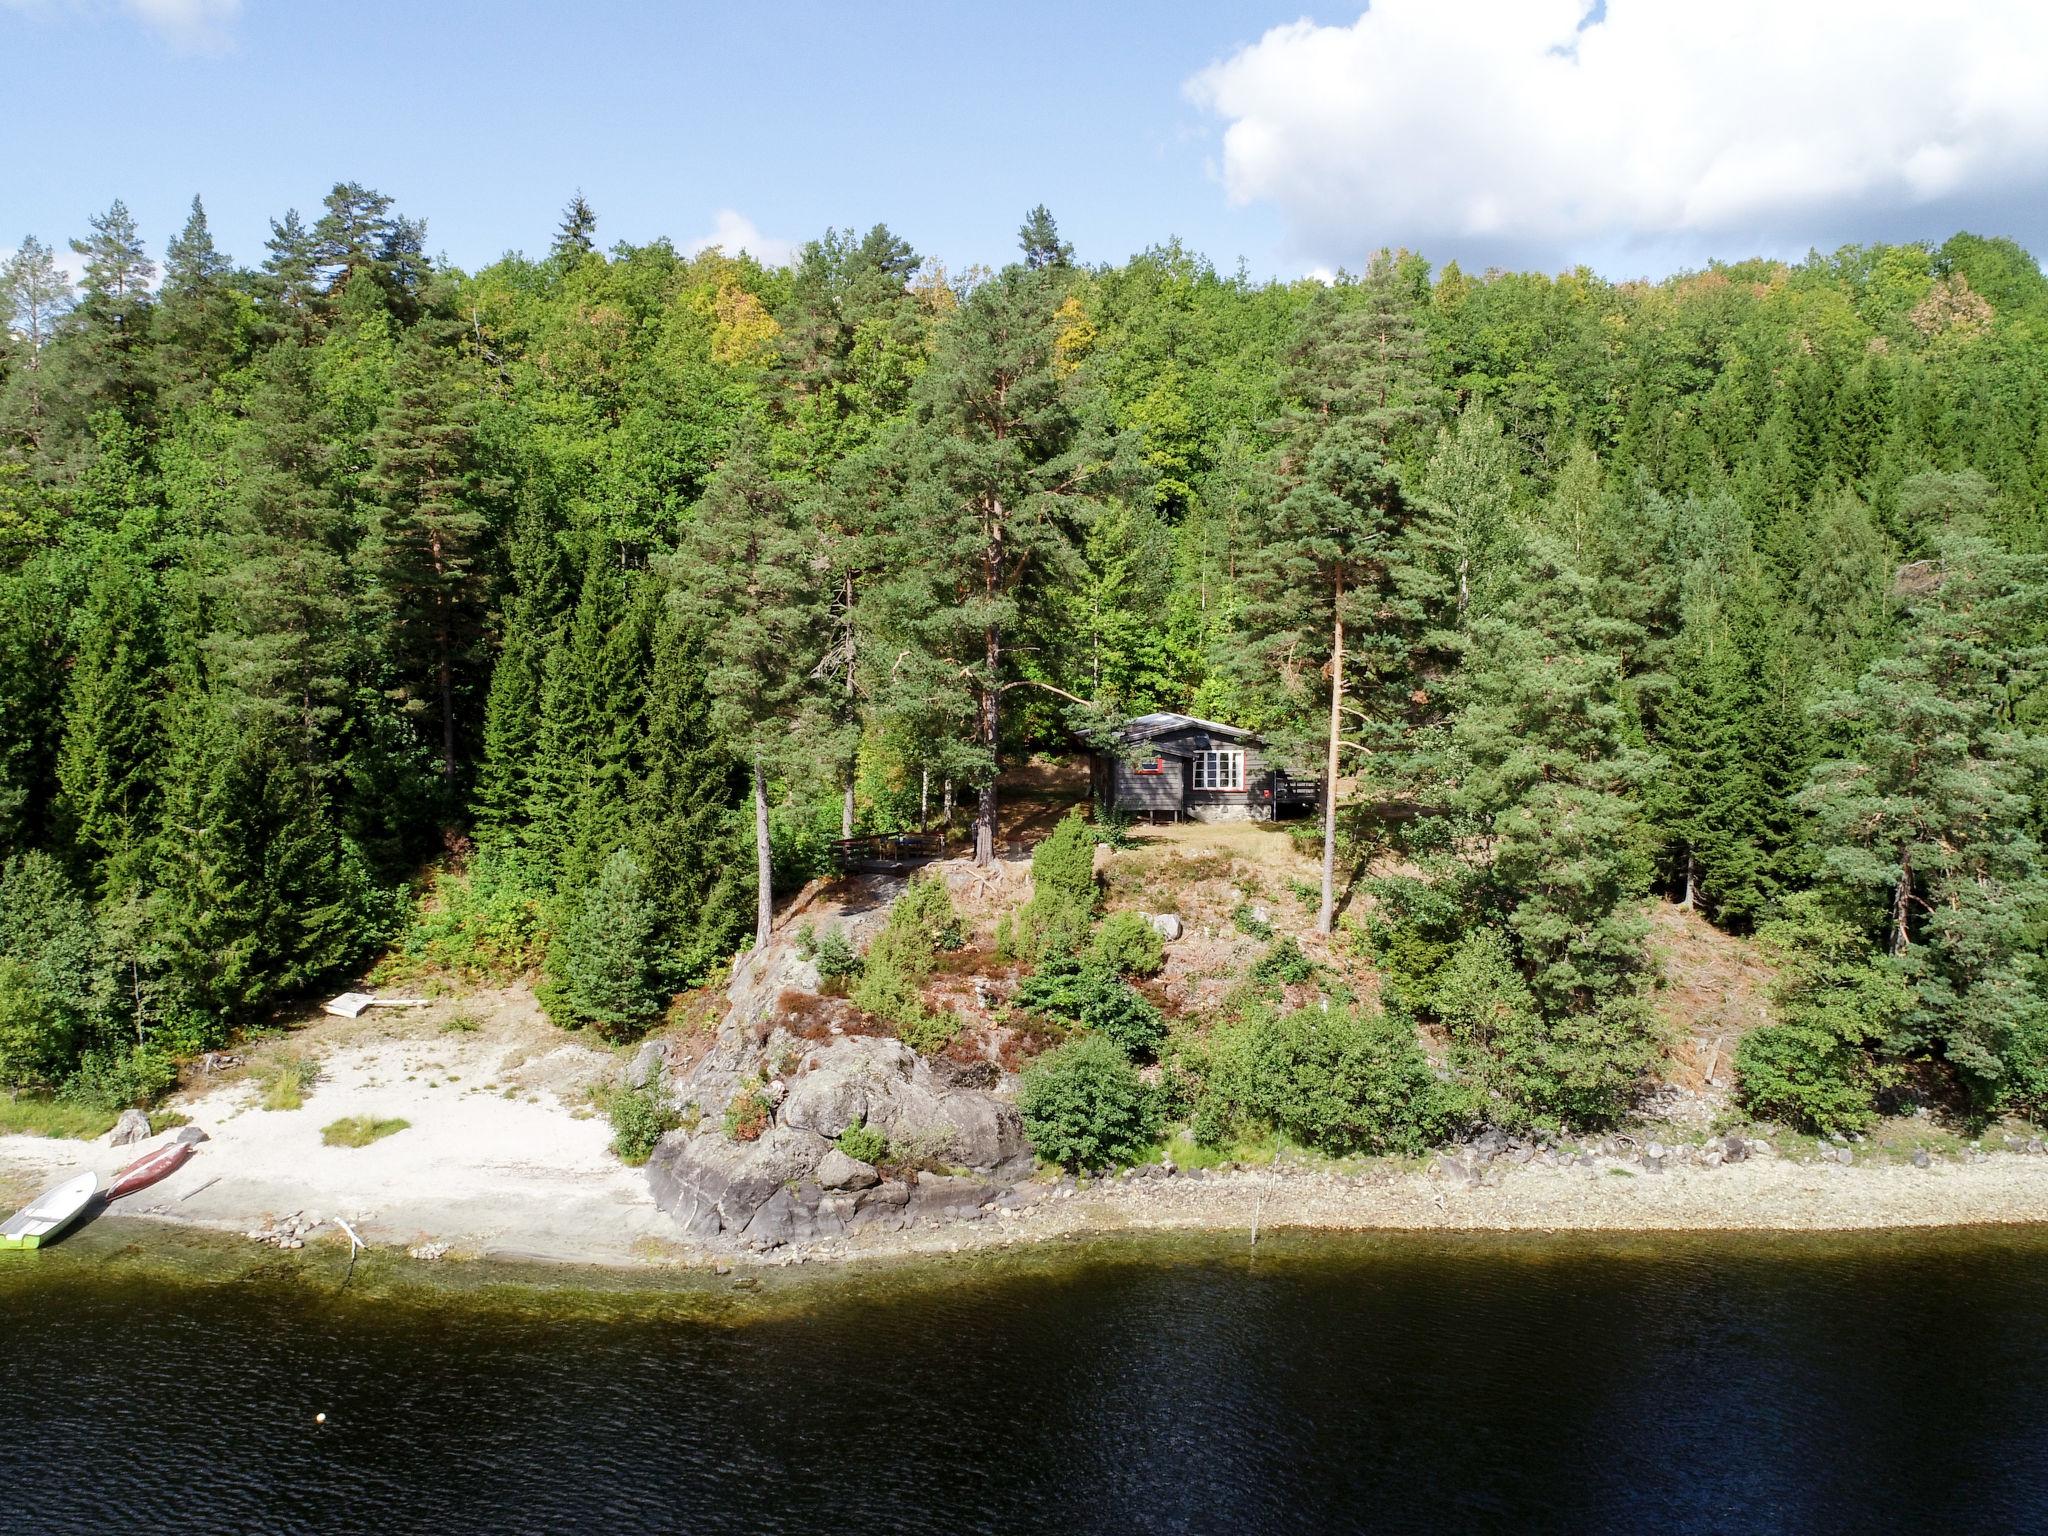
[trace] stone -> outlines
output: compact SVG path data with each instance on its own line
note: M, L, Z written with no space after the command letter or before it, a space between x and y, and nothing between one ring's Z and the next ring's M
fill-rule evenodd
M1725 1160L1732 1163L1744 1161L1749 1155L1751 1149L1741 1136L1731 1133L1722 1138L1721 1149Z
M1924 1169L1930 1166L1932 1160L1927 1150L1923 1147L1914 1149L1911 1155L1911 1162L1914 1167Z
M658 1208L670 1214L689 1236L704 1238L747 1231L764 1204L816 1170L830 1148L823 1138L797 1127L777 1122L753 1142L733 1143L719 1131L671 1132L658 1143L648 1163L648 1182Z
M879 1181L879 1175L873 1165L853 1158L834 1146L825 1155L813 1174L818 1185L827 1190L856 1190L870 1188Z
M664 1042L657 1040L644 1041L632 1058L626 1070L625 1081L629 1087L646 1089L658 1086L665 1063L666 1049Z
M1147 914L1145 920L1160 936L1163 940L1170 943L1178 940L1183 936L1183 925L1181 920L1176 914Z
M146 1139L152 1134L147 1117L141 1110L130 1108L122 1111L110 1135L110 1144L114 1146L125 1146Z
M998 1194L996 1187L982 1181L961 1176L922 1174L909 1192L909 1213L919 1219L973 1217Z
M207 1132L196 1126L189 1125L179 1129L174 1139L176 1143L195 1146L211 1140Z

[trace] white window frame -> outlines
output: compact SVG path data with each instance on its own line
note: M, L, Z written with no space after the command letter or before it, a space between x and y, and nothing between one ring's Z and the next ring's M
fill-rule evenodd
M1242 791L1245 786L1245 753L1241 748L1202 749L1195 754L1193 788L1198 791Z

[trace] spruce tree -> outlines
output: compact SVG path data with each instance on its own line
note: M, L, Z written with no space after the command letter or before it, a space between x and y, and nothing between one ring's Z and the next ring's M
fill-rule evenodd
M124 878L122 866L144 841L152 824L156 763L162 744L157 682L161 659L152 602L137 572L121 561L109 559L94 574L62 706L64 729L56 766L60 791L57 818L81 866L92 869L102 895ZM124 876L132 879L136 871L129 865Z
M641 867L630 853L620 848L605 859L592 883L572 898L571 910L550 948L540 1000L559 1024L591 1027L609 1040L628 1039L659 1017L668 995L660 972L656 906Z
M565 207L549 253L559 259L569 262L577 261L594 250L594 239L597 223L597 217L579 188Z
M202 202L195 195L186 225L167 247L163 283L154 317L158 370L172 394L183 396L188 404L198 404L231 368L244 361L247 345L244 297L236 291L232 262L215 246Z
M553 521L543 501L529 495L515 519L509 547L510 578L503 597L498 621L499 645L485 710L482 753L474 805L474 820L480 842L489 850L502 851L514 845L528 821L535 797L542 724L544 675L547 659L560 641L569 595L567 565Z

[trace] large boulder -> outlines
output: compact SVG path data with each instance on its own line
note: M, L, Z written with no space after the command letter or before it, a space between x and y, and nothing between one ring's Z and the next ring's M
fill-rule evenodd
M1154 914L1146 916L1145 920L1167 943L1179 940L1183 934L1183 925L1181 920L1176 914Z
M851 1036L813 1049L803 1062L779 1111L780 1121L832 1140L857 1122L879 1131L900 1148L961 1166L987 1171L1013 1163L1025 1148L1021 1123L1013 1104L986 1091L953 1087L899 1040Z
M152 1134L147 1116L139 1109L129 1108L122 1111L111 1133L110 1144L114 1146L125 1146L146 1139Z
M743 1232L776 1194L813 1173L830 1147L822 1137L786 1124L776 1124L753 1142L734 1142L715 1129L690 1135L673 1131L658 1144L648 1164L648 1179L657 1207L670 1213L687 1234L702 1239Z
M879 1176L874 1166L851 1157L835 1147L826 1153L813 1175L818 1185L824 1190L857 1190L871 1187L878 1182Z

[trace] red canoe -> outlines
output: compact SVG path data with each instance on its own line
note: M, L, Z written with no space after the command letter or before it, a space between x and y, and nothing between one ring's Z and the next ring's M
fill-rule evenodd
M105 1194L106 1200L112 1201L154 1184L179 1168L190 1158L194 1149L190 1144L172 1142L155 1150L120 1170L113 1178Z

